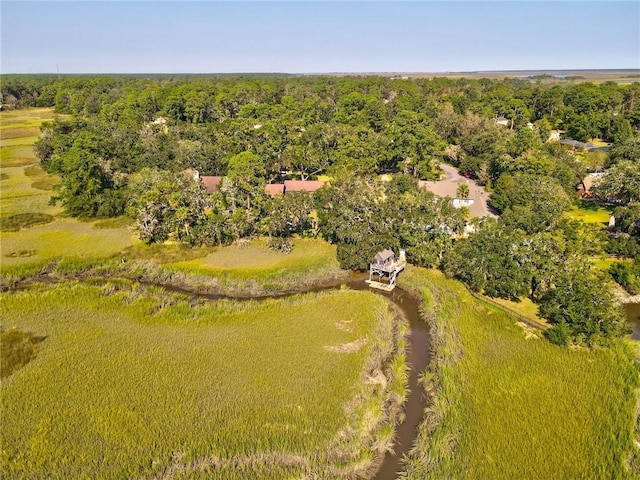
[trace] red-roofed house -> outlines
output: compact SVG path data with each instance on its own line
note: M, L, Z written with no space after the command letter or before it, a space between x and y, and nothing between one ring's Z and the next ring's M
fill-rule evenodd
M219 176L200 176L200 179L205 187L207 193L211 194L219 190L220 185L223 177Z
M268 184L265 186L265 190L268 195L272 197L277 197L275 196L283 195L285 190L285 185L283 184Z
M315 193L319 189L326 183L322 181L300 180L286 180L284 184L285 188L285 192L292 192L305 191L311 194Z

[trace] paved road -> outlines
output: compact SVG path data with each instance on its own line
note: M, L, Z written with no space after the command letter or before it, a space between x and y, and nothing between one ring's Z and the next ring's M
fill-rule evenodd
M469 208L471 217L485 217L483 216L497 217L490 210L488 206L489 194L485 191L484 187L479 185L473 179L467 179L458 173L457 168L441 162L440 167L445 173L445 178L438 181L433 181L423 182L423 186L438 196L455 198L457 189L460 182L469 184L470 198L474 199L474 203Z

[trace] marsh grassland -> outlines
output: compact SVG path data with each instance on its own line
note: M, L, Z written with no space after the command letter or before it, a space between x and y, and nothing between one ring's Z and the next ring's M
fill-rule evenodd
M166 262L163 266L163 270L173 273L181 273L191 277L196 276L210 282L214 281L220 291L244 295L277 293L283 291L293 291L314 285L330 279L347 277L347 272L340 269L336 256L336 247L320 239L306 238L294 239L294 248L290 254L285 254L268 249L266 239L258 239L246 244L211 249L203 256L190 260Z
M299 290L324 279L344 276L335 259L335 248L319 239L298 239L290 256L270 251L263 240L227 247L188 249L169 244L149 247L136 241L127 218L88 221L66 218L60 208L48 204L56 179L42 172L32 151L41 123L54 117L51 108L0 113L1 158L0 271L5 291L0 294L2 458L1 478L244 478L281 478L295 476L348 477L369 472L392 445L394 426L406 395L405 326L385 300L368 292L336 290L262 301L208 301L137 283L124 277L234 293L255 294ZM44 274L56 285L37 284L15 292L16 281Z
M593 350L560 348L538 338L536 331L517 325L514 318L471 297L460 283L445 279L439 272L411 267L401 283L419 293L422 297L427 318L432 322L434 361L432 368L425 376L426 388L435 394L433 405L427 410L419 439L412 453L407 478L458 478L481 479L530 478L582 479L597 478L638 478L628 469L631 463L638 467L633 441L638 367L632 360L632 345L621 342L610 349Z
M3 381L1 409L3 421L2 478L19 478L28 471L28 478L208 478L213 468L218 478L275 478L314 474L337 477L371 468L374 456L391 445L380 440L390 428L386 410L396 390L403 391L386 365L397 353L398 332L393 313L383 299L368 292L335 290L274 300L201 302L121 280L94 286L72 282L2 294L2 325L46 339L40 343L35 357ZM366 381L379 373L386 372L386 381Z
M65 218L60 207L48 205L53 191L53 187L58 181L57 177L49 175L42 170L33 151L33 145L38 138L40 124L53 119L53 111L50 107L0 112L0 167L2 171L0 182L0 270L3 275L22 275L35 273L61 258L71 256L84 259L102 259L114 255L134 242L130 229L116 223L102 226L100 221L84 222L70 218Z

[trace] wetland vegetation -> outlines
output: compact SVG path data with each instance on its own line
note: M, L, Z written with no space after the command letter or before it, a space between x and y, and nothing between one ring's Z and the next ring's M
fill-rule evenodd
M408 394L407 327L381 297L365 292L334 290L261 300L207 302L169 289L241 296L284 295L348 279L346 268L363 269L378 249L405 247L410 264L441 268L480 294L496 298L491 305L435 270L409 268L400 284L423 302L423 316L431 332L435 356L421 379L429 403L403 475L407 478L636 478L640 464L633 442L638 370L616 299L610 293L610 275L630 291L637 289L638 221L636 182L639 120L638 85L600 85L509 80L345 78L48 78L28 90L12 81L3 84L20 104L41 107L0 113L0 240L3 451L2 477L186 478L253 478L370 476L394 444L395 427ZM421 189L418 180L438 178L440 161L450 162L489 190L499 219L469 222L466 211ZM305 193L268 198L265 183L317 177L331 182L312 196ZM577 151L546 140L559 127L577 139L604 138L612 145L610 154ZM577 200L575 185L589 170L605 171L591 201ZM212 196L182 171L188 169L227 177ZM511 309L535 322L553 326L551 335L521 323L495 305ZM506 115L511 123L503 128L494 120ZM614 228L605 227L611 213L617 221Z
M434 361L424 377L425 389L433 394L432 404L427 408L417 443L411 454L405 478L466 478L473 479L536 478L637 478L639 454L634 444L634 420L637 406L636 393L639 386L639 370L636 361L637 345L621 342L608 349L565 349L544 341L539 331L518 323L514 317L475 299L458 283L447 279L438 271L411 268L399 283L421 295L424 315L431 328Z
M399 349L406 331L386 302L372 293L338 290L296 296L281 300L193 302L188 297L124 281L92 285L67 282L2 294L3 323L47 338L34 361L5 380L2 387L2 418L13 420L3 426L3 476L9 479L30 471L30 478L83 477L117 478L167 476L174 473L183 478L203 477L215 467L226 477L310 475L345 477L371 470L377 456L392 447L394 416L405 395L403 350Z

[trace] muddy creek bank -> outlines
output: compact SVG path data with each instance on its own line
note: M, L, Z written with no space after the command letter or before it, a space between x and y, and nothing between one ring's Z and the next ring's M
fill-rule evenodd
M354 274L348 279L336 279L308 288L300 288L295 291L272 295L238 296L209 293L201 293L179 286L140 281L142 285L158 287L170 292L179 293L200 300L212 301L226 299L239 301L248 300L263 300L277 298L285 298L292 295L338 289L345 287L359 291L370 291L384 297L399 309L409 325L407 363L410 368L408 379L409 391L405 405L404 419L396 428L393 451L386 454L378 470L372 478L376 480L395 480L402 469L402 460L409 452L415 441L428 399L419 382L420 374L426 369L431 357L430 339L427 326L420 316L419 302L407 292L397 287L391 292L385 292L369 288L365 281L366 275ZM54 284L64 279L41 276L15 286L10 290L29 288L37 283Z
M292 293L277 295L250 297L241 297L213 294L197 294L182 288L158 285L170 291L212 300L225 299L231 299L236 300L281 298L301 293L317 292L340 288L344 286L356 291L370 291L383 296L400 310L410 326L408 340L407 363L410 367L408 382L409 386L409 392L405 406L405 418L397 427L394 442L393 453L387 453L380 467L373 478L377 480L392 480L397 478L398 474L402 469L402 460L409 452L418 434L418 430L428 401L425 393L419 382L420 374L426 369L431 357L430 339L427 326L420 316L419 302L407 292L398 287L391 292L385 292L369 288L364 280L367 276L355 275L349 280L339 280Z

